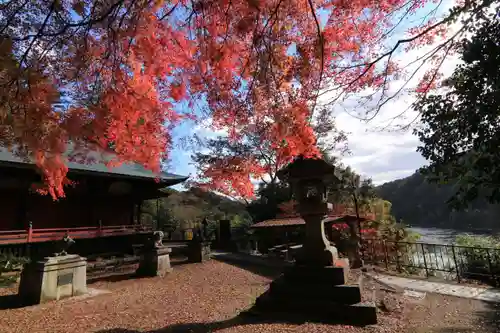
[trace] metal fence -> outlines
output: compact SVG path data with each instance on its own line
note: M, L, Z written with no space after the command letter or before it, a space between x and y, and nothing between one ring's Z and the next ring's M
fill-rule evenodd
M500 249L473 247L415 242L402 242L379 239L364 239L362 243L364 260L368 263L384 267L390 271L404 272L429 277L433 276L449 280L456 280L460 282L470 280L476 280L496 286L500 285Z

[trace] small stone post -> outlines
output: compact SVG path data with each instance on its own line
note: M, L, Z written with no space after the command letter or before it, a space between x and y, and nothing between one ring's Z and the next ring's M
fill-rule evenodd
M145 245L141 255L141 259L136 274L140 276L162 276L173 271L170 262L170 258L171 248L167 247L162 244L162 240L164 235L162 231L154 231L152 240Z
M208 240L208 222L206 218L204 220L203 218L202 224L203 234L203 238L204 240Z
M189 253L188 254L188 260L193 263L200 262L204 262L211 259L210 258L211 251L210 246L210 242L205 241L201 229L197 228L195 234L193 238L189 243L188 248Z

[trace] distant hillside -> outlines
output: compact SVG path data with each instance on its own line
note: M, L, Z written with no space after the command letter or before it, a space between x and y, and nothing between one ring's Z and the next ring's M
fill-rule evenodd
M244 204L213 193L195 188L191 188L186 191L179 191L172 189L168 189L169 196L158 200L148 200L142 203L141 210L143 223L150 223L156 228L173 231L194 227L194 224L200 222L206 217L209 221L209 228L215 228L215 222L224 219L230 220L233 227L236 227L250 223L251 218Z
M500 230L500 205L492 205L483 200L479 200L471 205L466 211L457 212L453 212L446 206L446 201L453 192L452 185L440 186L427 183L421 174L416 173L408 177L383 184L376 188L377 194L384 199L392 202L392 212L398 220L401 219L407 224L414 226L451 228L463 230L484 229L489 229Z

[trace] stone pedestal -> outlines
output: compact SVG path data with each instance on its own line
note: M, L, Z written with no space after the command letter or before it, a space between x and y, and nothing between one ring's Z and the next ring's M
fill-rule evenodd
M21 274L19 289L19 294L24 304L29 305L38 304L53 300L58 300L62 298L85 294L87 292L86 281L86 259L77 255L63 255L61 256L47 257L42 260L30 263L25 266Z
M136 274L140 276L163 276L168 273L172 272L172 268L170 262L170 258L171 248L164 246L158 247L145 247L141 255L141 259Z
M189 262L195 263L198 262L204 262L211 259L210 258L211 250L210 246L210 242L196 241L191 241L189 245L188 251L188 258Z
M362 291L360 285L346 285L350 267L343 261L338 263L341 267L335 266L323 267L293 266L287 269L282 276L272 282L268 291L258 298L250 314L262 316L283 317L296 320L315 321L326 323L340 323L354 325L368 325L377 323L376 307L371 303L363 303L361 297Z

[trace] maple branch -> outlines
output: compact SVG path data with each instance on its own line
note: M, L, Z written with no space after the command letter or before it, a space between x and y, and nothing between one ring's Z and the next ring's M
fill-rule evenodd
M422 24L432 15L434 15L442 4L443 0L440 0L437 6L435 7L428 13L422 18L421 24Z
M176 8L177 8L178 4L177 2L170 10L159 18L160 21L171 15Z
M449 53L453 47L452 43L446 50L446 51L439 64L436 68L431 79L430 79L428 84L425 89L426 93L418 99L412 103L409 107L411 106L411 107L415 106L418 101L426 95L427 95L427 91L435 79L438 73L438 71L441 67L444 62L444 61ZM404 130L408 129L420 116L420 114L417 114L412 121L411 121L402 128Z
M277 13L281 4L282 4L283 0L280 0L274 9L259 35L263 37L264 33L273 17L276 16L277 19ZM254 83L256 78L258 74L258 71L254 71L254 74L246 96L245 101L248 101L248 98L253 90ZM256 34L258 25L256 25L253 35L252 41L252 45L251 50L255 49L258 54L257 45L256 44L258 40L255 35ZM252 53L251 53L248 60L247 65L250 61L251 57ZM259 14L258 19L260 16L260 12L259 10Z
M409 0L404 4L393 11L394 12L396 12L411 3L413 3L413 5L409 7L396 24L389 29L388 31L381 35L379 39L374 43L377 44L391 34L402 22L407 16L413 8L417 5L414 1L415 0Z
M319 78L317 91L316 96L314 100L314 104L310 114L311 118L313 114L316 106L320 90L323 75L324 67L324 40L323 35L321 31L320 25L316 15L314 6L312 2L312 0L308 0L309 5L315 22L318 36L319 44L320 42L321 56L320 74Z
M409 63L406 67L410 66L418 61L422 60L420 64L413 72L410 76L405 82L395 93L388 97L382 102L383 96L380 97L376 110L372 116L363 120L367 121L371 121L378 115L381 110L383 106L392 100L399 95L417 73L423 67L425 63L435 55L442 49L449 45L446 49L446 51L438 66L435 69L432 77L427 84L424 90L428 90L431 85L436 77L444 61L453 47L454 46L453 42L465 29L466 25L472 21L472 16L465 23L456 33L444 42L439 45L432 50L428 52L424 55ZM412 102L408 108L397 116L392 118L393 120L401 116L406 112L424 96L420 96L416 101ZM416 118L412 121L413 123ZM404 126L406 127L410 125Z
M320 96L333 91L341 89L345 92L364 76L374 66L386 57L390 58L395 51L402 45L414 41L435 29L442 24L446 24L456 19L460 15L464 13L469 8L469 3L457 10L438 22L428 27L419 33L409 38L398 40L392 49L382 54L374 60L366 64L359 64L343 67L343 71L348 69L352 69L358 67L364 67L364 71L346 85L323 91ZM464 22L462 29L456 34L444 43L445 44L438 47L441 48L445 45L450 42L461 32L465 29L466 25L470 23L481 10L489 6L488 0L472 12L470 17ZM377 105L377 109L374 116L378 114L382 106L389 102L386 100L381 105ZM343 94L339 94L338 96L328 102L327 104L335 103ZM375 117L363 118L357 117L350 114L352 116L360 120L369 121ZM389 98L389 100L393 99L396 96L394 95ZM416 74L413 72L412 77ZM420 57L415 62L421 59Z
M400 45L411 42L425 35L439 26L448 22L452 21L459 14L454 14L456 15L451 15L444 19L423 30L423 31L409 38L403 39L398 40L392 49L381 55L374 60L365 65L366 67L364 71L356 78L349 83L346 88L349 88L362 77L374 66L380 61L384 58L391 55L398 49Z
M42 24L42 25L38 31L35 38L32 39L27 49L24 53L19 63L19 65L21 68L24 61L25 61L28 55L36 40L41 34L45 28L48 22L51 15L54 11L56 3L59 0L53 0L53 1L50 7L49 12L46 16Z
M2 29L0 30L0 34L4 34L3 33L10 25L15 17L20 11L24 9L25 5L30 1L28 0L26 0L12 15L8 18L6 23ZM2 8L2 10L8 9L6 8L9 6L12 1L7 4L6 4L5 8Z
M26 41L32 38L38 38L42 36L47 37L52 37L62 35L70 28L73 28L85 26L92 26L96 24L104 21L114 10L123 4L124 0L118 0L115 4L111 5L105 13L99 17L94 19L90 19L86 21L84 21L73 23L67 23L63 28L58 31L50 33L40 34L39 33L35 34L29 34L23 37L11 39L14 41ZM50 8L52 8L58 0L54 0Z

